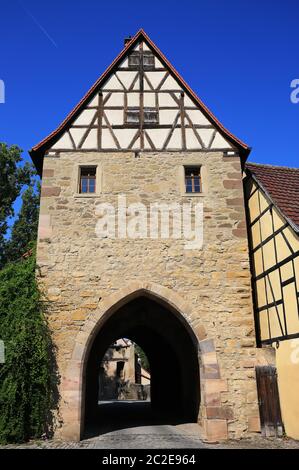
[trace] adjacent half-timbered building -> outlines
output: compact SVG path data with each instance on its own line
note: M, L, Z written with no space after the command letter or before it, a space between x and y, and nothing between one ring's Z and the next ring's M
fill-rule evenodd
M299 237L299 169L247 163L246 168L245 189L247 205L247 217L252 275L252 281L257 344L262 347L273 346L275 349L276 361L273 357L273 365L277 367L278 383L282 418L287 434L293 437L299 438ZM267 400L270 408L275 405L271 402L273 396L270 392L266 396L261 396L260 401ZM267 388L266 377L261 379ZM266 393L266 387L260 393ZM271 421L269 416L264 418ZM270 369L269 376L273 374ZM265 368L263 374L267 373Z

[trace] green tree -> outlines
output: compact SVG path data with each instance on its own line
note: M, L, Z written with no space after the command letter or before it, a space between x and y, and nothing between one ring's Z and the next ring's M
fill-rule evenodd
M22 205L19 214L12 227L10 239L5 243L3 253L3 259L2 263L17 260L28 250L30 243L36 241L37 235L39 211L40 189L40 185L38 182L37 191L35 191L34 187L30 186L26 189L22 196Z
M29 162L22 166L17 165L21 162L21 149L14 145L9 147L4 143L0 143L0 202L1 200L0 209L0 235L4 235L7 230L7 217L14 215L13 203L19 195L23 186L30 183L32 172Z
M4 143L0 143L0 259L4 249L5 241L5 237L8 227L8 218L14 215L14 210L13 205L20 193L24 185L30 184L32 173L32 166L28 163L22 166L19 164L22 160L21 155L21 149L14 145L9 147Z
M58 396L57 390L58 378L53 346L45 317L45 303L41 301L41 296L37 286L35 275L35 254L29 257L6 265L0 272L0 337L5 343L5 363L0 366L0 443L17 442L22 442L32 438L39 438L43 435L51 436L53 428L53 411L56 407Z

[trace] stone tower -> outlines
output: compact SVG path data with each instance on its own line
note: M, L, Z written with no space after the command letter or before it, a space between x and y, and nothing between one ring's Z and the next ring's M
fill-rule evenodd
M40 270L39 280L50 303L49 321L57 348L57 359L62 380L60 410L63 423L56 433L67 439L80 439L91 417L96 415L97 365L109 345L118 337L127 337L141 345L148 355L151 367L153 406L198 422L201 435L211 441L244 436L259 430L254 367L257 360L251 298L250 274L242 181L242 169L250 150L248 146L227 131L194 93L142 29L126 43L122 51L58 128L31 150L30 154L42 177L42 186L37 259ZM136 209L154 204L194 205L200 203L203 208L203 245L186 250L186 239L169 235L152 237L148 231L131 238L127 232L133 211L125 208L126 228L121 228L121 221L116 218L120 197ZM99 236L97 229L104 203L113 209L117 226L113 236ZM171 397L165 392L170 381L172 385Z

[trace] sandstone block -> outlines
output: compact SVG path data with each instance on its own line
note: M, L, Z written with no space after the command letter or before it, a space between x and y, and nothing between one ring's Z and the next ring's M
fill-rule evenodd
M206 436L206 440L209 442L214 443L225 440L229 437L228 436L227 421L222 419L208 419L204 420L204 427Z

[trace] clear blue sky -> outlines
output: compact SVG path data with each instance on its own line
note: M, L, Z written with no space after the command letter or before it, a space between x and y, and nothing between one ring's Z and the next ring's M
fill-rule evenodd
M134 35L139 28L143 28L201 98L227 128L252 147L251 161L294 166L298 166L299 148L299 105L290 102L290 81L299 77L299 0L186 0L182 1L156 0L147 1L93 0L12 0L1 3L0 56L0 77L6 84L6 103L0 105L0 141L19 145L24 151L24 156L29 159L27 151L55 128L121 50L125 35Z

